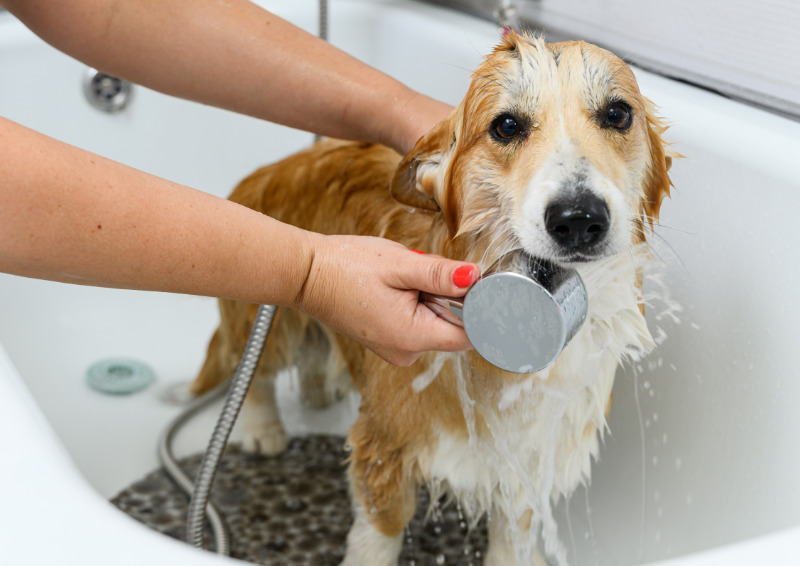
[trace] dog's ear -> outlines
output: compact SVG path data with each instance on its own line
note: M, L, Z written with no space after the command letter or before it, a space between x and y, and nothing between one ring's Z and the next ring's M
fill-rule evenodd
M662 138L662 134L667 130L668 126L656 115L654 105L647 99L646 117L648 132L648 139L650 155L650 161L648 169L645 174L644 185L644 197L642 203L642 214L652 230L654 222L658 221L661 204L664 198L670 195L670 189L672 185L669 175L669 171L673 158L680 158L684 156L672 150Z
M390 190L392 197L400 203L411 208L436 212L440 210L440 200L442 196L445 171L454 136L455 112L418 140L411 152L403 158L392 180Z

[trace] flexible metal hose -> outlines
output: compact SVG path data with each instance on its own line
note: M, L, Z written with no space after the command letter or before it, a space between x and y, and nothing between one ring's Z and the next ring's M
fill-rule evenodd
M324 40L328 42L328 16L329 12L328 7L328 0L319 0L319 37Z
M329 27L329 11L328 0L319 0L319 22L318 35L323 41L328 41ZM315 142L319 142L322 138L319 134L315 134L314 139Z
M186 541L196 547L203 548L204 517L208 516L214 536L216 554L230 555L230 545L227 527L215 507L209 504L210 491L225 447L249 386L252 380L276 311L276 306L262 305L259 309L241 360L230 383L230 388L222 410L193 483L176 462L171 451L172 440L176 432L189 418L221 395L226 390L224 385L217 388L197 399L167 427L159 442L159 456L166 471L191 498L187 515Z
M188 511L186 528L187 542L199 548L203 546L204 519L211 489L223 452L251 381L253 377L272 323L276 306L261 305L246 345L244 353L231 382L230 390L200 465ZM225 554L229 554L229 549L226 544ZM223 554L219 547L216 553Z
M158 456L164 470L187 495L191 497L194 489L194 483L177 462L172 451L172 446L174 438L180 428L197 413L218 399L228 391L230 384L228 381L192 401L166 428L159 439L158 448ZM230 546L227 528L219 512L213 504L208 504L207 517L211 527L214 539L214 547L219 554L228 555Z

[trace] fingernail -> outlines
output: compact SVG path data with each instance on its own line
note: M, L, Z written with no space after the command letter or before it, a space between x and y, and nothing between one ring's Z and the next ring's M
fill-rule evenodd
M409 248L410 251L420 254L425 254L427 253L416 249L411 249Z
M470 265L465 265L456 269L453 274L453 282L457 287L462 288L468 287L471 284L474 271L474 267Z

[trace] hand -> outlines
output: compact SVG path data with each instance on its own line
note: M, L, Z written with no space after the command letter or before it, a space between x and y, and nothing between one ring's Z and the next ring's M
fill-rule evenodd
M294 306L362 344L390 363L401 366L411 365L425 350L454 351L471 349L464 330L441 319L418 300L420 291L451 296L463 296L480 275L478 267L472 264L450 260L437 256L414 253L400 244L380 238L356 236L321 236L315 243L311 267ZM452 277L459 267L457 280L461 286L455 284Z

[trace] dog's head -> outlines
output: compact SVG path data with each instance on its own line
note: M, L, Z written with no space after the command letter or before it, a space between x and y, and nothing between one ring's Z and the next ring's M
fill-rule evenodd
M640 92L633 72L623 61L607 51L583 42L546 43L530 36L510 33L475 72L468 93L455 112L421 139L402 162L392 182L392 196L407 206L442 214L447 230L442 252L481 262L483 268L510 249L521 248L534 256L564 265L597 260L626 251L633 243L644 238L647 227L657 220L662 199L669 194L671 154L660 137L665 128L653 112L653 106Z

